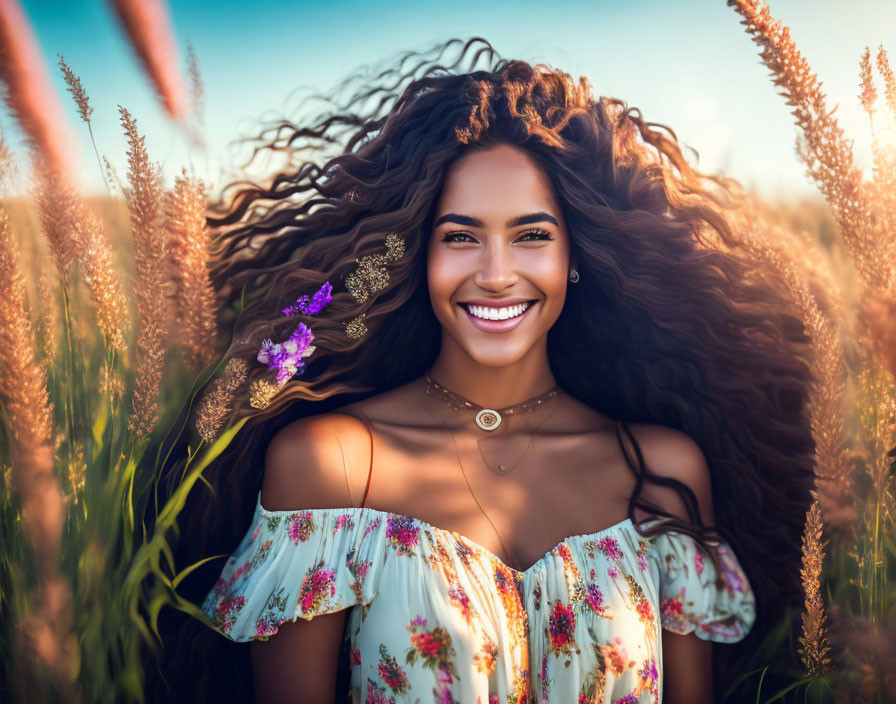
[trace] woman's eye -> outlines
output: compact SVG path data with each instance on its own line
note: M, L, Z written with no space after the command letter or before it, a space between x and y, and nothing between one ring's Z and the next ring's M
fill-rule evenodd
M452 232L445 235L442 240L444 242L456 242L475 241L468 234L460 232ZM454 238L464 238L465 236L469 240L458 239Z
M550 233L543 230L538 229L534 229L526 232L520 237L520 240L531 236L535 238L535 240L549 240L553 239Z
M533 229L522 234L517 241L539 241L552 240L553 238L550 233L539 229ZM464 242L475 241L469 234L461 232L452 232L446 234L441 241L446 242Z

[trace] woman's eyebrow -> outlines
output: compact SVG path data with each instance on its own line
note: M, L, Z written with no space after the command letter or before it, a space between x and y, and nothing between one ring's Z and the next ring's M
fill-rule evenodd
M547 212L536 212L528 214L517 216L509 220L505 225L506 228L511 228L523 225L541 222L550 222L559 227L559 221ZM448 213L438 218L433 225L433 228L437 227L442 224L448 222L471 227L484 228L486 224L480 219L470 216L453 213Z

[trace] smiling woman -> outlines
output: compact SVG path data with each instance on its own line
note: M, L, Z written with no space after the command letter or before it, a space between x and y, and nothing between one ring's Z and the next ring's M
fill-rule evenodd
M236 674L247 655L224 644L250 640L254 695L260 702L646 702L714 702L790 600L798 598L798 539L811 485L811 435L802 409L809 387L804 334L785 297L731 252L709 249L708 228L723 242L735 242L725 216L731 182L697 172L684 159L676 141L618 100L593 96L588 82L542 66L496 58L487 43L471 39L455 63L445 66L446 43L435 55L370 77L338 112L294 128L309 147L345 140L341 155L276 176L270 188L241 191L216 225L227 225L216 284L240 305L231 355L253 360L266 339L289 337L298 321L278 311L329 281L335 285L327 311L303 320L313 327L314 345L301 377L276 384L259 368L240 413L254 416L207 474L218 495L187 512L207 554L230 554L193 580L219 640L185 622L176 638L191 650L174 655L165 675L207 669L187 698L250 696ZM361 112L372 96L382 96L382 114ZM473 51L469 72L457 69Z

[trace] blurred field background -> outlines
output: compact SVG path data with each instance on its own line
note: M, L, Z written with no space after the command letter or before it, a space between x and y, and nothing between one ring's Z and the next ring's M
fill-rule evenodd
M454 35L485 35L503 54L589 76L597 94L618 96L643 109L646 119L668 124L701 155L698 167L740 179L756 197L752 210L742 212L744 240L758 260L772 261L792 284L820 359L812 410L817 432L819 500L807 517L803 569L806 603L794 648L799 672L763 660L736 685L738 700L842 702L896 702L896 548L892 458L896 442L896 154L891 125L896 123L896 85L885 50L896 26L896 8L877 2L833 3L775 2L770 9L754 1L571 5L550 13L530 3L479 5L463 3L438 11L394 3L374 11L357 4L334 9L293 2L244 5L121 0L111 3L24 3L0 0L0 73L7 110L0 116L3 137L0 245L0 466L0 701L141 701L143 677L137 653L153 639L154 618L163 607L197 611L176 595L180 566L167 562L166 536L204 465L240 428L227 417L228 396L239 384L239 364L224 370L215 355L228 343L226 330L210 335L207 268L214 237L204 223L204 208L215 206L221 187L239 175L262 179L272 164L254 164L244 172L233 139L257 132L268 108L288 115L310 89L325 91L357 67ZM134 470L183 407L196 402L201 440L190 448L182 492L164 506L151 505L154 477ZM68 176L50 186L51 203L69 203L53 235L32 189L35 164ZM99 331L103 311L118 294L97 295L96 281L119 281L125 308L107 313L123 325L120 345ZM38 61L61 108L24 99ZM213 402L193 397L201 383L220 373L224 382ZM47 130L71 135L72 154L62 157ZM17 53L23 32L33 32L37 53ZM102 251L110 255L100 278L88 283L83 271L102 265ZM816 168L810 176L794 142L801 140ZM75 272L59 275L60 242ZM153 511L154 529L140 533L143 512ZM56 53L63 55L76 79L61 72ZM804 57L823 84L799 68ZM184 315L189 308L205 311L203 321ZM337 17L355 13L350 27ZM93 106L88 128L83 104Z

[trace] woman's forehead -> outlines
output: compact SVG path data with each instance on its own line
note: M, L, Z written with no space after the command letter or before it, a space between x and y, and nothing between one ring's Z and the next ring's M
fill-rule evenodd
M480 150L460 158L449 169L439 201L436 216L452 211L475 216L483 220L498 218L503 225L508 213L515 215L537 211L546 211L558 217L557 208L548 179L533 159L520 149L504 145L486 150Z

